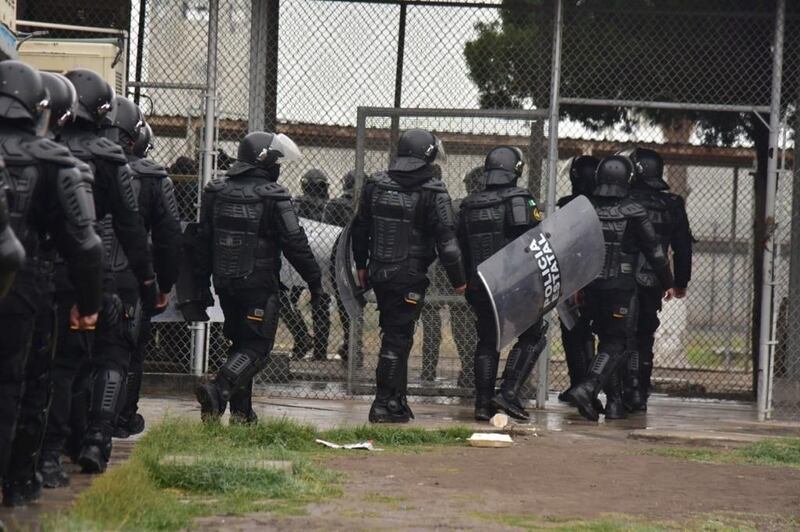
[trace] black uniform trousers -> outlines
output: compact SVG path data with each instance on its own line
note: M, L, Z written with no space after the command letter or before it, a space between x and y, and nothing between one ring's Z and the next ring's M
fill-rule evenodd
M614 370L625 362L631 339L635 336L638 317L638 309L637 292L635 286L607 288L595 286L590 286L586 291L586 301L592 321L592 329L598 337L598 358L602 354L608 357L607 367L601 368L603 384ZM590 368L590 374L594 372L594 368Z
M485 291L481 289L468 289L466 293L467 300L474 310L476 318L477 342L474 359L474 366L476 397L476 401L478 405L494 396L499 362L500 352L496 349L497 335L494 313L491 301ZM520 335L514 348L536 344L542 336L542 320L540 319Z
M580 316L572 329L567 329L564 324L560 321L561 334L571 387L577 386L585 377L594 352L594 340L588 308L582 307Z
M65 288L56 292L56 299L59 312L57 328L59 340L55 355L52 374L52 401L43 446L44 451L56 453L65 451L71 455L77 454L88 426L100 423L104 432L110 433L116 420L116 415L106 412L99 416L89 416L93 377L107 370L115 371L123 381L127 373L134 344L131 337L126 309L136 305L139 296L138 285L135 280L117 283L110 276L105 283L102 305L95 332L69 330L68 313L75 300L74 292L66 285L57 281L57 286ZM119 408L119 396L114 407Z
M243 381L236 382L240 376L226 372L227 360L218 375L225 377L231 387L230 405L232 414L238 414L248 417L251 413L253 376L266 366L274 344L281 304L278 292L264 288L250 288L246 286L232 286L226 289L216 288L224 316L223 334L231 341L228 361L234 354L243 353L252 361L250 373Z
M47 328L48 313L52 311L51 297L46 281L32 271L22 271L17 274L14 285L8 295L0 301L0 476L6 478L22 404L27 411L34 402L29 398L23 399L28 373L27 365L31 354L34 345L38 347L38 342L34 343L35 331ZM34 360L30 369L32 375L40 370L35 366L38 360Z
M660 325L659 313L662 309L662 303L663 291L660 286L652 287L647 287L639 285L638 290L639 316L636 334L636 345L639 352L640 371L639 375L644 391L649 389L653 366L653 357L654 335Z

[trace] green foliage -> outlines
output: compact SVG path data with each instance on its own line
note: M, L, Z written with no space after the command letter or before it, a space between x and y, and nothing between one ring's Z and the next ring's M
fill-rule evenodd
M253 426L208 424L182 419L169 419L152 428L137 445L130 459L95 480L90 488L82 493L68 514L55 517L44 525L49 530L177 530L188 527L194 518L207 515L268 511L292 515L302 514L306 503L339 494L340 475L320 465L320 458L340 453L315 443L316 437L345 444L372 438L377 445L388 449L419 448L423 446L455 444L464 441L471 432L459 427L431 431L379 426L366 426L319 431L314 427L283 418L266 420ZM254 467L253 461L282 460L293 462L293 474ZM188 455L198 459L190 464L178 465L161 461L167 455Z
M634 532L688 531L720 531L754 531L759 529L762 524L777 525L777 529L790 529L798 524L795 519L755 514L730 513L701 514L681 521L667 520L649 520L642 517L623 514L604 514L597 518L584 519L576 517L537 515L492 514L480 513L472 514L477 518L509 527L531 530L601 532L617 532L621 531Z
M691 447L667 447L648 449L644 453L673 458L708 463L722 463L763 465L781 467L800 467L800 438L775 438L764 440L739 449L697 448Z

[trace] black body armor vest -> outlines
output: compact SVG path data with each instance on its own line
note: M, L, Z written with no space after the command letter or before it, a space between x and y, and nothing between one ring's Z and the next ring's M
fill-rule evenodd
M253 177L237 177L210 184L207 189L215 194L213 210L213 274L217 281L245 278L257 270L268 270L277 272L280 265L279 249L277 244L278 230L263 222L267 209L271 207L268 197L268 188L275 185Z
M675 222L671 211L671 207L663 193L654 191L634 190L629 197L644 207L653 226L665 256L667 255ZM645 257L640 253L637 260L636 273L636 280L641 286L652 287L660 285L658 277Z
M394 277L404 267L410 279L424 274L436 255L434 237L424 231L424 214L422 204L424 200L424 185L416 187L406 188L397 183L385 173L374 175L373 180L375 185L370 199L372 216L370 263L370 277L380 281Z

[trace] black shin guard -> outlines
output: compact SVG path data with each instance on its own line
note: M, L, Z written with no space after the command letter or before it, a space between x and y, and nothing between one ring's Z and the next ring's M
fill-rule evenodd
M495 408L501 409L511 416L517 419L527 420L530 416L523 406L521 400L521 390L527 381L541 353L546 346L546 326L543 326L540 337L535 343L519 342L510 353L503 374L503 382L501 386L500 393L494 396L491 403Z
M407 422L411 418L405 404L405 385L403 378L407 371L406 357L402 353L386 349L381 351L376 370L376 396L369 413L369 421L375 423L398 422Z
M253 424L257 422L258 418L252 407L252 398L253 382L251 378L249 383L243 386L231 395L229 403L230 405L231 423L238 424Z
M99 473L105 471L112 449L111 439L121 401L124 394L124 376L118 370L105 368L97 371L93 380L89 416L89 427L84 437L81 452L78 460L84 472L91 473Z
M613 371L605 381L604 388L607 400L605 408L605 415L606 419L622 419L626 417L626 411L623 403L622 392L622 368L618 368L617 370Z
M642 388L640 379L641 373L640 357L638 351L634 350L629 352L628 357L623 385L623 400L626 409L631 412L642 410L646 402L646 396Z
M495 414L495 409L490 404L491 398L496 394L495 387L499 362L499 353L492 347L488 346L478 345L474 357L475 393L475 419L481 421L487 421Z

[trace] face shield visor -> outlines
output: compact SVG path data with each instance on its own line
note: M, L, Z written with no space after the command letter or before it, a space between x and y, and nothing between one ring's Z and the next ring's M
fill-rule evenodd
M274 163L279 165L290 162L295 162L301 160L301 153L297 145L287 136L283 134L275 134L268 148L264 149L259 155L259 160L266 162L273 157Z
M435 144L437 152L436 161L441 164L447 163L448 158L447 153L444 145L442 141L439 137L435 137Z

